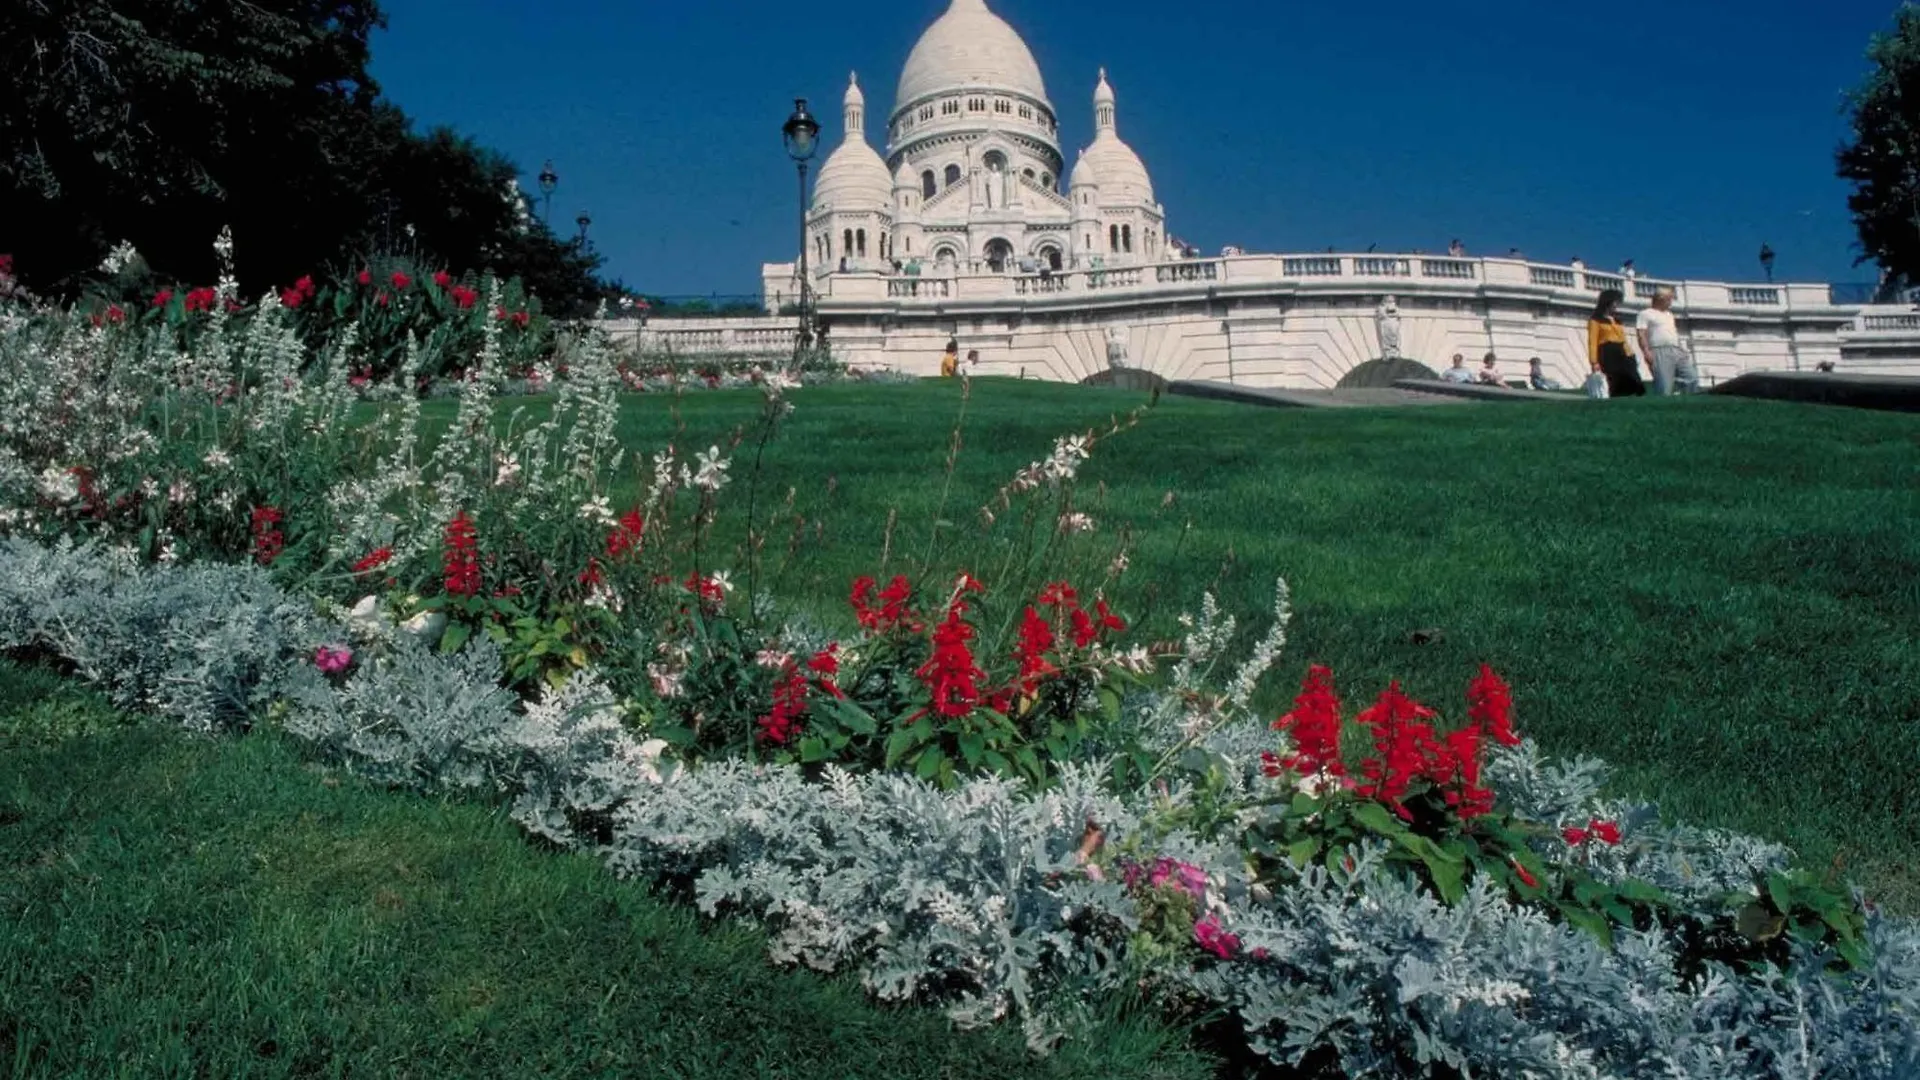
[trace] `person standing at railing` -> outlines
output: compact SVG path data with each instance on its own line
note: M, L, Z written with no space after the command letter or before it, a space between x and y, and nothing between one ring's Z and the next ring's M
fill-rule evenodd
M1618 289L1607 289L1601 292L1589 323L1589 356L1591 371L1605 377L1609 397L1645 396L1646 388L1638 373L1638 365L1628 343L1627 332L1618 317L1618 309L1624 295Z
M1677 330L1676 320L1671 310L1674 299L1674 290L1666 285L1655 289L1651 307L1639 315L1636 324L1638 342L1652 374L1655 396L1697 392L1699 380L1694 363Z

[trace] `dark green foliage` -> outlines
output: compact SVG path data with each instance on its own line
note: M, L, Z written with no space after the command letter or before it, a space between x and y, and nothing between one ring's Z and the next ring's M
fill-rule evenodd
M1920 9L1905 3L1896 12L1894 29L1874 37L1867 54L1873 68L1849 96L1852 132L1837 154L1837 174L1855 187L1848 200L1859 235L1860 261L1877 262L1896 284L1920 284Z
M400 797L302 765L288 740L265 734L239 740L192 740L153 724L128 729L103 701L41 674L0 660L0 1075L41 1078L129 1076L674 1077L1207 1077L1208 1064L1163 1028L1119 1014L1048 1061L1030 1059L1016 1029L955 1035L937 1013L869 1005L856 981L769 968L763 938L740 926L701 924L698 915L615 880L590 858L543 854L500 815L479 806ZM90 735L47 743L40 718L49 709L87 714Z
M383 99L367 71L370 37L386 20L375 0L216 0L16 0L0 6L0 67L9 77L0 112L0 251L13 255L18 276L37 292L78 296L111 244L130 239L162 280L210 285L215 268L210 244L222 226L232 226L242 287L248 295L361 263L371 251L400 252L461 272L521 276L556 315L587 315L606 289L594 277L600 260L523 217L507 186L518 170L504 157L442 127L419 135L401 110Z

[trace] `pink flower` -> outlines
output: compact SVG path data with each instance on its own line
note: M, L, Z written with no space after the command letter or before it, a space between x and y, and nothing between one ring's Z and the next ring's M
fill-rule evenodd
M353 659L353 651L345 646L322 646L316 650L315 665L323 674L332 675L342 673L350 667Z
M1230 959L1240 947L1240 939L1224 930L1216 914L1210 913L1195 924L1194 933L1196 941L1202 949L1222 959Z

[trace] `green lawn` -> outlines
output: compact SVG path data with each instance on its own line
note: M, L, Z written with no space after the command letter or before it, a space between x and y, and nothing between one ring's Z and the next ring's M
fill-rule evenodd
M773 970L756 933L735 925L702 923L691 909L614 880L591 859L543 853L501 816L481 807L386 794L303 765L288 740L269 734L219 741L194 739L156 725L133 726L67 680L0 660L0 1078L314 1077L797 1078L1209 1077L1212 1064L1150 1021L1118 1019L1047 1061L1029 1059L1015 1029L957 1035L936 1012L871 1006L856 981Z
M1394 677L1426 701L1458 711L1468 678L1486 660L1513 682L1521 727L1557 754L1595 753L1617 766L1621 791L1658 801L1671 818L1753 832L1792 844L1817 864L1840 858L1878 901L1920 913L1920 784L1920 418L1823 407L1718 399L1336 411L1272 410L1168 398L1138 428L1102 445L1082 472L1087 492L1106 484L1103 536L1125 520L1139 527L1131 579L1168 597L1148 626L1167 633L1171 614L1215 580L1227 609L1256 617L1267 609L1274 574L1293 584L1298 619L1267 700L1284 703L1310 660L1332 664L1348 697L1368 699ZM888 510L900 515L894 550L920 550L938 493L959 387L930 383L915 387L832 387L796 392L797 411L767 457L767 489L824 520L831 549L809 560L781 592L842 616L848 579L875 569ZM975 383L950 518L963 522L1021 465L1045 454L1054 436L1142 404L1139 394L985 379ZM680 446L703 445L753 413L755 394L694 392L680 404ZM621 429L627 445L646 453L676 434L665 399L631 398ZM1421 627L1444 630L1442 643L1416 647L1408 635Z

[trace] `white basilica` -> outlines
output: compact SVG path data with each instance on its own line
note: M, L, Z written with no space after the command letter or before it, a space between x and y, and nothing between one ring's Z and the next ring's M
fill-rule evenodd
M1101 70L1092 98L1096 135L1066 175L1056 116L1037 63L1022 38L982 0L957 0L926 30L911 53L899 80L887 129L885 160L866 142L864 93L851 79L844 98L844 139L819 169L808 216L809 258L817 272L874 271L942 274L1076 269L1153 261L1165 246L1165 217L1142 161L1118 135L1115 93Z
M1631 314L1663 287L1674 289L1681 330L1709 381L1759 369L1908 370L1920 314L1841 304L1824 284L1655 280L1581 265L1455 254L1220 251L1206 256L1169 240L1166 217L1141 158L1120 138L1115 93L1102 70L1092 90L1095 136L1067 169L1055 112L1035 58L1019 35L981 0L953 0L915 45L899 79L881 153L867 142L865 96L855 80L845 90L843 138L819 168L806 217L808 301L837 358L852 364L932 373L948 341L977 356L980 373L1094 382L1126 367L1160 378L1288 387L1333 387L1376 358L1411 359L1438 372L1456 353L1472 361L1493 352L1506 376L1523 376L1535 356L1552 379L1575 386L1588 372L1586 320L1600 290L1620 290ZM637 341L683 355L773 356L794 346L800 269L795 260L762 267L764 318L668 322L635 328Z

